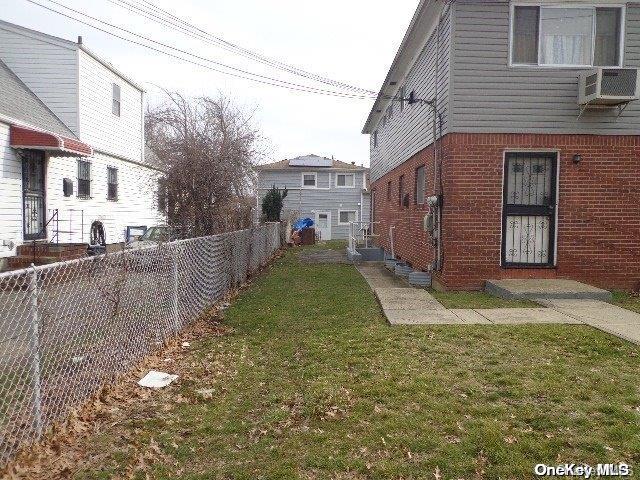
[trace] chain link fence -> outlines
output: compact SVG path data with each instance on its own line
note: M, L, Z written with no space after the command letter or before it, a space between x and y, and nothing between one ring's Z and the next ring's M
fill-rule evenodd
M245 282L247 277L266 264L284 243L285 228L275 223L250 229L207 237L177 241L143 249L127 251L0 274L0 464L5 464L20 446L38 439L51 423L66 418L70 410L80 404L105 384L132 366L201 315L231 289Z

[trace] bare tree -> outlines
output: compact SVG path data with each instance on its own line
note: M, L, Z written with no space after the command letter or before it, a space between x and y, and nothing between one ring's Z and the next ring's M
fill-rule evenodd
M253 189L255 181L253 167L264 154L263 139L253 123L253 114L236 107L230 99L220 94L217 98L206 97L188 98L176 92L167 92L167 101L163 105L148 109L145 127L148 145L158 157L159 166L166 173L161 183L160 208L166 209L168 224L187 236L197 236L210 235L233 229L244 228L251 224L255 200Z

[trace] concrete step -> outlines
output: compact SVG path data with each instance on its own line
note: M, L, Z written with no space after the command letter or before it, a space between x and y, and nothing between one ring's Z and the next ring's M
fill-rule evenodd
M485 291L502 298L511 299L583 299L598 300L606 302L611 300L612 294L608 291L586 284L574 280L564 279L502 279L500 280L487 280L485 283Z

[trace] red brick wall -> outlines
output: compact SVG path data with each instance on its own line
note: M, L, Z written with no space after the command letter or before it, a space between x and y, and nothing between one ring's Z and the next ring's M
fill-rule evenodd
M444 263L442 272L435 277L443 287L451 289L481 289L485 279L530 277L545 278L571 278L607 288L634 289L640 287L640 136L541 135L535 134L454 134L442 138L444 199L443 236ZM503 159L504 150L555 149L560 152L558 212L557 267L550 269L506 269L500 267L501 217ZM426 211L413 205L408 210L397 207L397 196L392 196L391 206L386 200L386 182L391 179L396 189L398 176L404 172L406 184L413 185L415 166L422 162L430 164L427 168L428 195L433 191L432 147L429 147L374 183L377 221L382 221L381 244L389 248L387 231L390 224L396 224L395 244L398 254L418 268L426 268L433 258L433 253L422 230L422 217ZM580 164L573 164L572 159L577 152L583 157Z

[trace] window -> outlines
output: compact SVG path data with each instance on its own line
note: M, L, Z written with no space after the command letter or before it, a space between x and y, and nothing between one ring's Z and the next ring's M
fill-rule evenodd
M91 164L87 160L78 159L78 186L77 193L78 197L83 198L90 198L91 192L91 174L90 170Z
M622 40L622 9L618 7L596 7L582 6L576 7L514 6L512 23L511 60L513 64L526 65L561 66L617 66L621 64Z
M339 210L339 224L348 224L351 222L356 222L357 220L357 212L354 210L345 211L347 210Z
M425 167L421 166L416 169L416 189L414 198L416 203L421 205L425 203L425 191L426 187L425 174Z
M402 206L403 202L404 192L404 175L399 176L398 191L398 205Z
M107 199L115 201L118 197L118 172L117 168L111 167L107 167Z
M119 117L121 112L121 103L120 86L114 83L112 86L112 113Z
M316 188L317 184L317 173L315 172L311 172L309 173L303 173L302 176L302 187L305 188Z
M387 184L387 188L386 193L387 201L391 201L392 193L392 183L390 180Z
M377 130L373 132L373 147L376 148L378 147L378 132Z
M353 174L336 174L336 187L354 187L355 185L355 175Z

